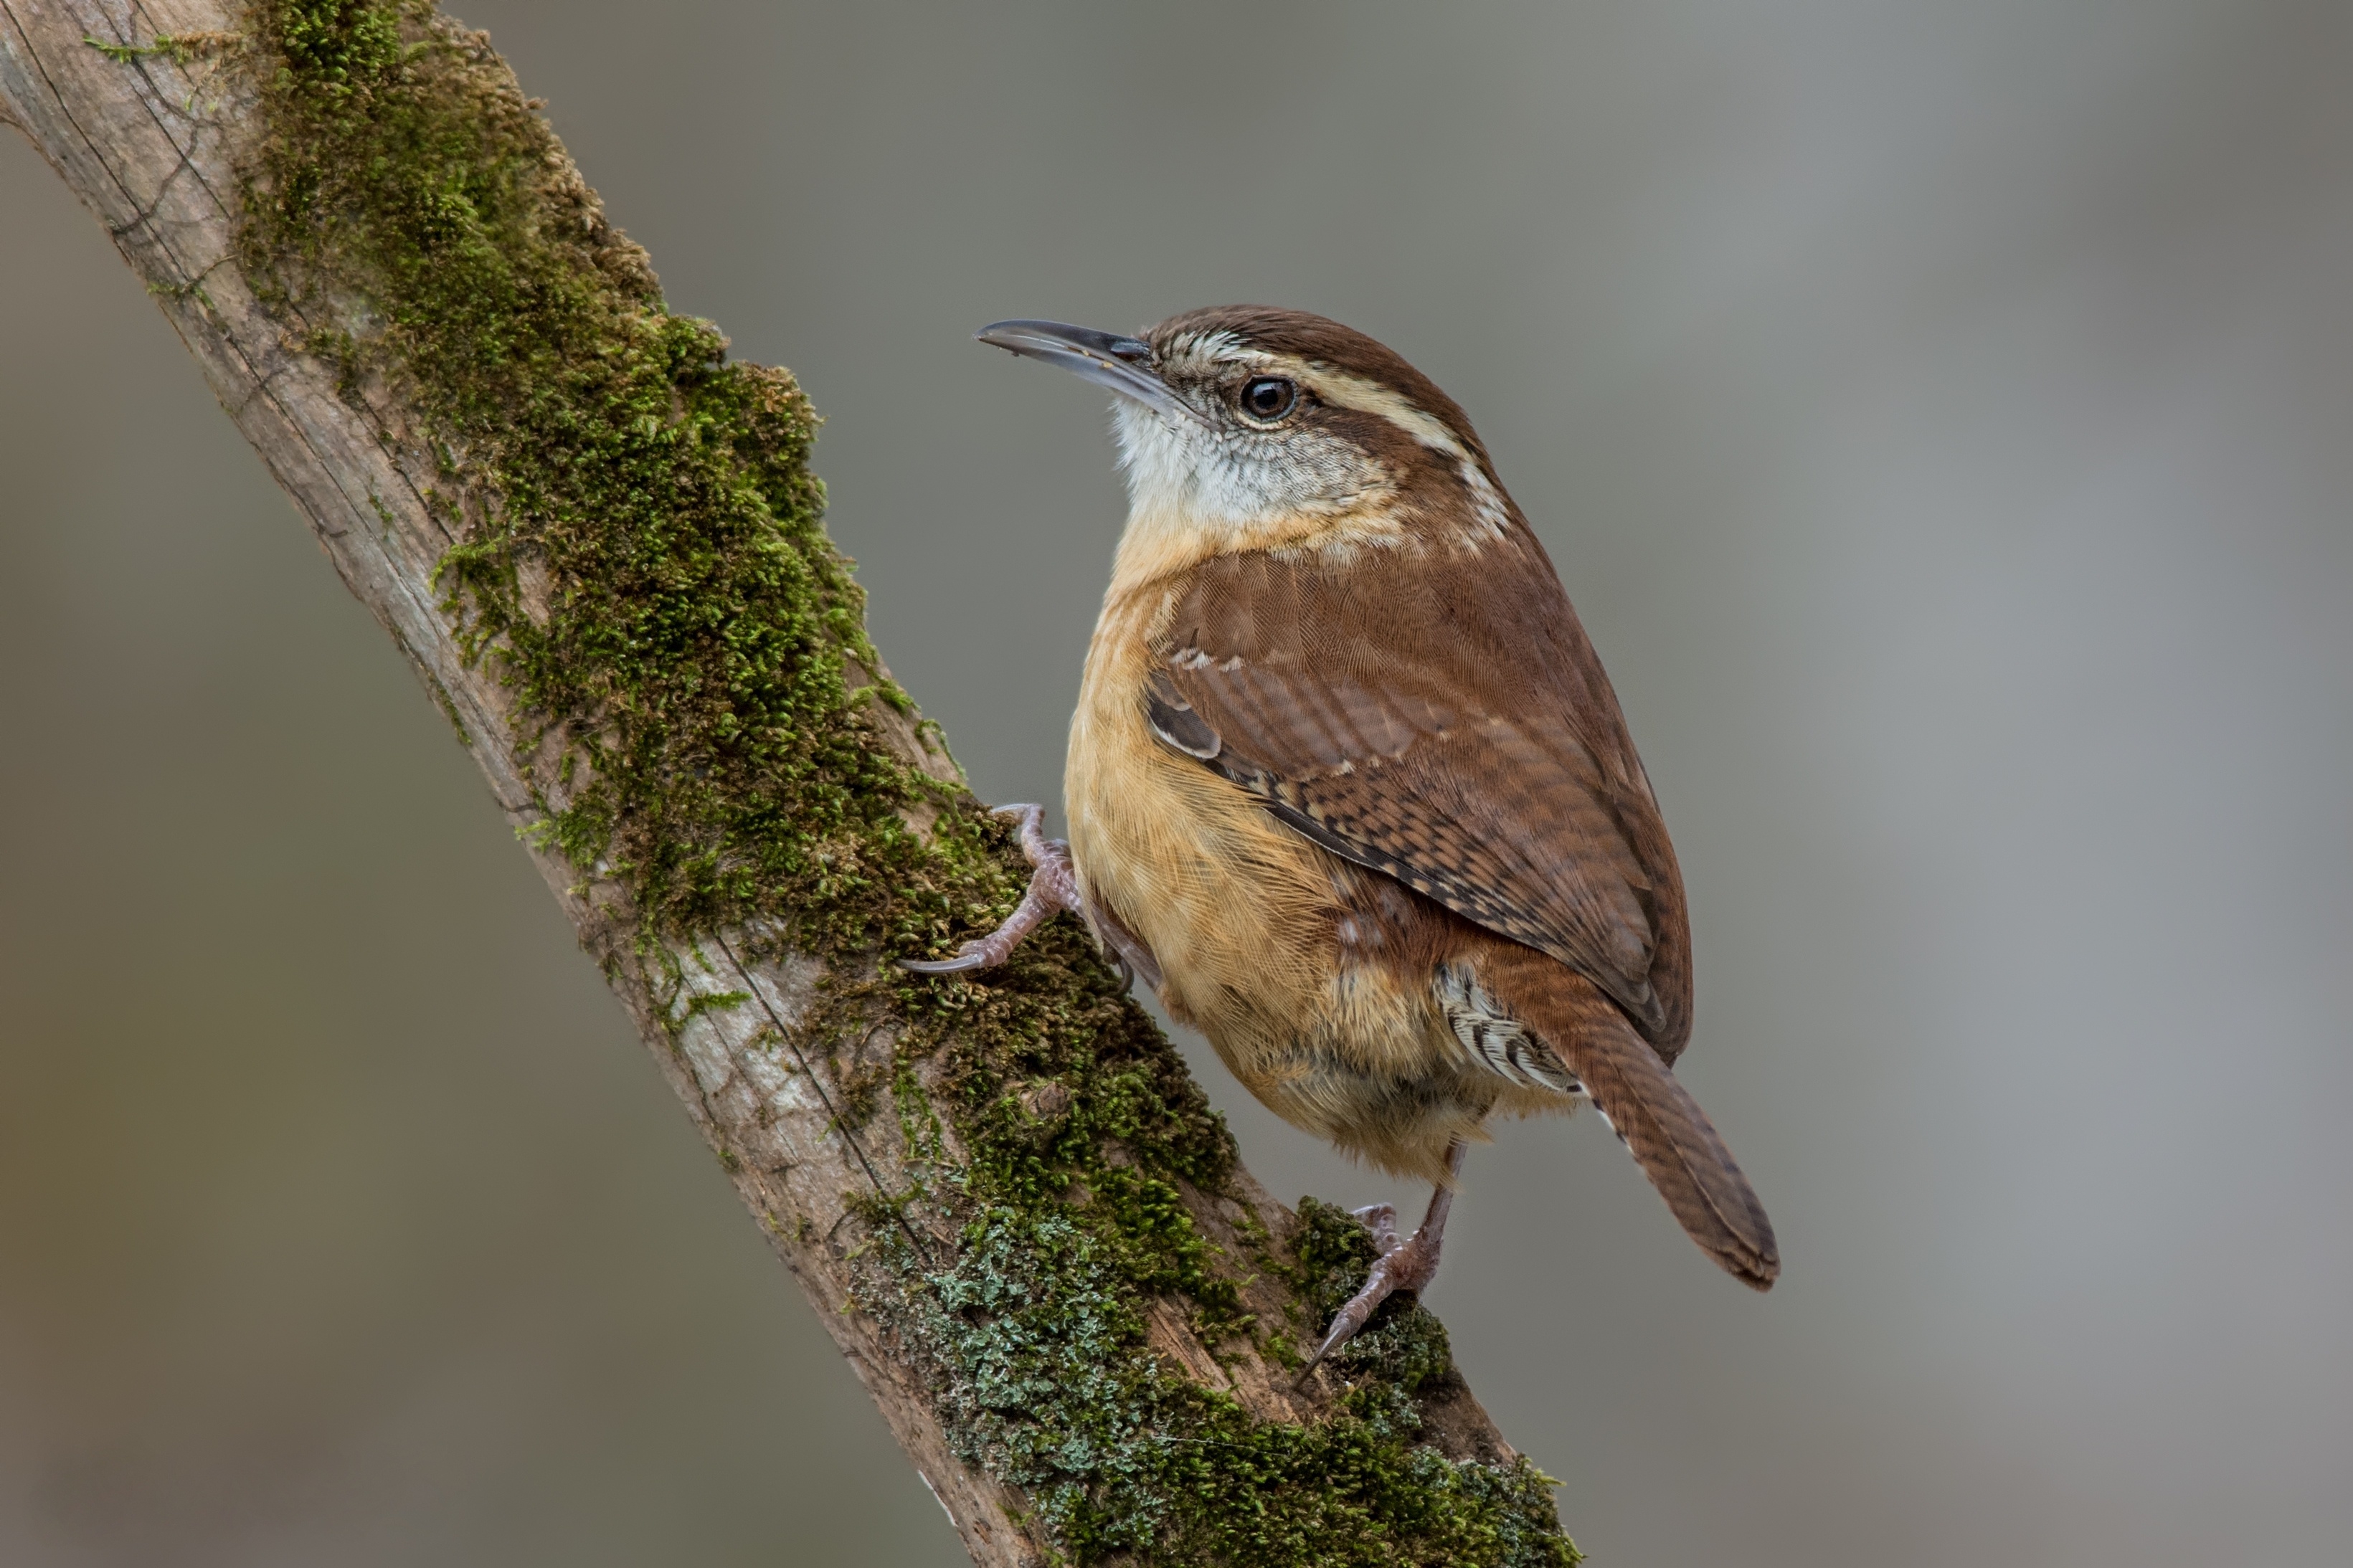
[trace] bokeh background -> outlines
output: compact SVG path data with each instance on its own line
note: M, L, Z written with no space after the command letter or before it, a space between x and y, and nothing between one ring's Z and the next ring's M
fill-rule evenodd
M1605 1566L2341 1563L2353 1502L2353 10L2337 0L1623 0L1576 5L997 5L470 0L684 309L719 320L744 353L796 368L830 420L818 456L884 651L992 799L1055 798L1066 716L1122 509L1096 393L970 342L985 321L1036 313L1123 329L1206 301L1305 305L1390 341L1467 405L1556 559L1613 674L1674 831L1696 910L1701 1026L1684 1070L1773 1209L1788 1274L1758 1300L1706 1265L1598 1123L1513 1125L1474 1160L1434 1298L1482 1398L1562 1486L1565 1519ZM0 135L0 1561L29 1564L943 1564L955 1541L634 1041L429 701L302 531L98 227L19 140ZM1271 1121L1188 1044L1256 1169L1279 1194L1419 1202Z

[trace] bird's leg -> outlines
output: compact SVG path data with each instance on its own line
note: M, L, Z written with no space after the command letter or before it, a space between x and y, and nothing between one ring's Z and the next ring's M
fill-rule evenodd
M1326 1357L1358 1333L1383 1301L1398 1291L1419 1291L1427 1287L1437 1272L1444 1226L1453 1198L1452 1179L1459 1175L1467 1152L1467 1143L1459 1136L1451 1141L1448 1154L1449 1180L1436 1187L1423 1221L1410 1237L1399 1242L1395 1234L1395 1207L1383 1203L1355 1212L1369 1227L1378 1254L1365 1286L1336 1313L1324 1339L1298 1376L1301 1384Z
M1011 915L988 936L963 944L955 957L943 961L899 961L899 966L912 972L938 974L967 972L1002 964L1026 935L1054 915L1065 910L1084 913L1067 841L1046 839L1042 834L1043 806L1031 804L999 807L995 814L1018 817L1020 847L1035 870L1023 898Z

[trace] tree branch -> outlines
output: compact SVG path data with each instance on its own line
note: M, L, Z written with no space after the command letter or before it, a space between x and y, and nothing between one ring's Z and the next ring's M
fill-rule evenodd
M815 418L788 374L730 361L713 328L668 312L645 256L617 231L489 45L414 0L0 0L0 117L24 131L104 225L343 576L412 660L741 1194L982 1565L1080 1561L1518 1564L1575 1562L1540 1477L1504 1443L1451 1366L1442 1329L1418 1306L1392 1311L1298 1391L1299 1342L1363 1277L1370 1245L1354 1221L1319 1204L1293 1215L1259 1189L1173 1052L1069 921L1055 921L984 983L913 980L888 965L992 925L1019 893L1018 859L865 639L860 595L820 528L821 492L804 465Z

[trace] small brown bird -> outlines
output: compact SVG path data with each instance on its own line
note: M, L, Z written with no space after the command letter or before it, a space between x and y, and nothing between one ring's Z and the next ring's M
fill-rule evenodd
M1000 963L1027 931L1061 909L1076 911L1270 1110L1385 1171L1437 1184L1422 1226L1400 1242L1388 1205L1362 1211L1383 1253L1363 1291L1339 1313L1308 1368L1360 1329L1384 1298L1430 1280L1466 1145L1494 1113L1565 1112L1591 1099L1698 1245L1743 1283L1767 1289L1779 1267L1767 1215L1705 1115L1668 1071L1691 1033L1693 969L1676 858L1613 692L1551 565L1461 407L1398 354L1366 335L1304 311L1229 306L1180 314L1133 338L1037 320L992 324L979 341L1070 369L1111 389L1131 510L1086 665L1065 773L1070 841L1043 840L1038 807L1018 807L1036 875L1021 907L997 931L921 972L959 972Z

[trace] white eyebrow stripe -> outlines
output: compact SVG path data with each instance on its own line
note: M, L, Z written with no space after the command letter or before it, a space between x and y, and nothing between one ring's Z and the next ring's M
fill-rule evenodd
M1171 347L1171 359L1203 363L1250 364L1271 373L1295 376L1326 403L1382 416L1419 443L1476 468L1477 462L1450 427L1387 386L1320 362L1250 347L1229 331L1220 330L1181 341Z
M1426 447L1454 458L1481 526L1498 540L1507 535L1510 510L1501 492L1482 464L1448 426L1384 385L1318 363L1302 367L1309 386L1330 404L1380 416Z
M1475 468L1479 465L1448 426L1385 385L1316 363L1303 365L1303 374L1311 389L1330 404L1383 416L1422 445L1445 453Z

